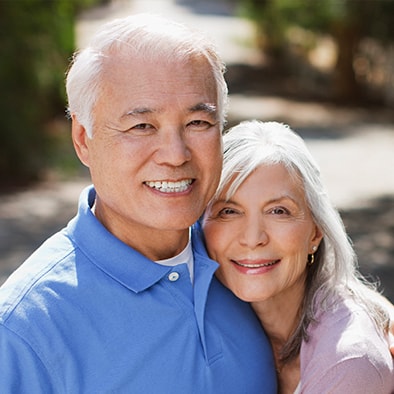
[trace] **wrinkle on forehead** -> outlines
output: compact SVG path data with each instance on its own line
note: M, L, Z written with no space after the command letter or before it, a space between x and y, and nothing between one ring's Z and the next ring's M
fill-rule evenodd
M212 70L207 60L203 58L191 59L187 62L168 61L155 63L144 61L140 59L132 59L123 55L108 59L105 66L102 85L100 91L99 97L96 103L95 111L99 104L105 103L104 108L108 108L113 112L114 118L121 119L146 115L160 114L170 111L177 111L183 114L204 113L214 120L218 120L218 97L216 81ZM107 99L112 96L112 100Z

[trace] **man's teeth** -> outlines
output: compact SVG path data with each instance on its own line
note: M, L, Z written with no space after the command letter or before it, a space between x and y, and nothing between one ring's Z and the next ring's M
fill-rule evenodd
M278 261L279 260L274 260L272 261L267 263L257 264L243 264L236 261L235 261L237 265L248 268L255 268L266 267L271 266L277 263Z
M191 178L188 180L184 180L176 182L166 181L160 182L162 181L149 181L145 182L147 186L148 186L155 189L165 193L182 192L186 190L192 182Z

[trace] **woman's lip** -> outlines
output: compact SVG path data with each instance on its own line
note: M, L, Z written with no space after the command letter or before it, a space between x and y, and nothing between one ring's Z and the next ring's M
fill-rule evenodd
M274 259L272 260L230 260L235 264L245 268L249 268L253 269L265 267L269 267L276 264L281 260L277 259Z
M261 275L269 272L273 270L279 264L281 260L277 259L278 260L230 260L236 270L240 273L244 275Z

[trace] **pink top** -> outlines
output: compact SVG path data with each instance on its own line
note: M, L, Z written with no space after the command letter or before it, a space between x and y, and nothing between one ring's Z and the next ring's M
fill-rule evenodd
M349 299L338 303L336 311L322 312L318 318L318 324L311 324L309 328L310 340L302 343L300 352L301 374L301 380L296 393L319 394L330 393L359 394L363 393L374 394L394 394L394 362L389 350L388 343L382 334L380 334L373 322L366 312L352 300Z

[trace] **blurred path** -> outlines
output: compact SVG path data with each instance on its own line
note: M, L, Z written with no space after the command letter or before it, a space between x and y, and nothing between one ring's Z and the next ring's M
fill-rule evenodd
M88 42L90 37L101 24L116 17L120 17L135 13L149 13L160 14L169 18L206 32L220 49L220 53L227 63L239 62L244 63L255 63L260 61L260 55L250 46L253 33L253 25L248 21L233 16L234 10L227 1L214 0L113 0L110 5L99 8L93 12L89 11L81 17L77 29L78 45L84 47Z
M303 103L272 96L246 96L239 93L230 94L230 106L229 117L230 123L244 119L279 120L287 122L304 137L312 153L322 169L322 174L334 203L340 208L350 212L346 217L353 232L357 249L362 252L361 265L374 274L383 276L382 282L394 301L394 139L394 124L370 116L366 111L357 111L315 103ZM219 0L115 0L109 5L83 14L77 27L78 45L84 47L91 35L104 21L136 12L150 12L159 13L205 31L216 43L229 69L235 64L255 65L262 61L261 55L253 48L253 26L249 22L233 16L233 9L226 3ZM59 229L75 214L78 196L82 188L89 183L87 179L47 184L15 195L0 196L0 283L50 234ZM385 196L385 200L378 200Z

